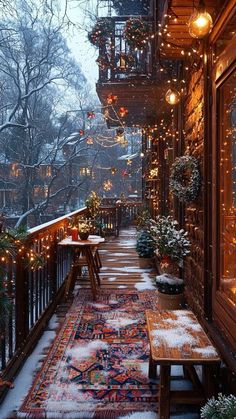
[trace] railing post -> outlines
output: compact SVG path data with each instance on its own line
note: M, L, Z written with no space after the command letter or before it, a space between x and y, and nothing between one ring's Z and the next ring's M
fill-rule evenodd
M17 255L16 266L16 278L15 303L15 307L16 315L15 313L16 323L16 348L18 349L26 338L29 332L29 306L28 283L28 271L25 265L24 257L23 252Z
M51 242L50 249L50 269L49 273L50 277L50 300L53 300L53 298L57 291L57 233L56 231L53 235L53 241Z

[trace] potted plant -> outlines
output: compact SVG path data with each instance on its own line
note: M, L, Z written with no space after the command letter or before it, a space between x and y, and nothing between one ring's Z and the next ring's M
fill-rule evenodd
M84 218L79 220L78 229L78 234L81 240L87 240L91 231L92 227L92 222Z
M183 267L183 263L184 257L190 253L189 246L190 248L190 242L187 237L188 233L182 229L178 230L178 222L170 216L158 216L155 222L152 219L152 222L150 229L153 239L155 243L155 253L157 257L159 264L159 272L162 274L168 273L173 274L178 272L178 267Z
M150 229L155 245L155 254L157 259L159 275L156 278L159 299L158 300L160 309L178 309L182 306L183 298L184 284L182 279L178 278L179 272L179 268L183 266L184 257L188 255L190 243L187 237L187 233L182 229L178 230L178 222L173 219L172 217L158 216L155 222L153 220Z
M152 259L154 255L154 242L151 235L149 231L145 230L144 230L139 233L137 240L136 249L136 250L139 256L139 264L140 268L148 268L152 266Z
M205 405L201 409L201 418L204 419L235 419L236 415L236 397L233 395L226 396L221 394L219 394L218 399L213 398L209 399Z

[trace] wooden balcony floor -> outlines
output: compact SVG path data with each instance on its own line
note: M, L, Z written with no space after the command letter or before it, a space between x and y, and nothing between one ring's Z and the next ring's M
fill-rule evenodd
M147 285L147 283L151 285L152 278L155 278L155 271L150 269L146 270L141 270L139 267L138 255L135 249L136 243L137 232L135 228L130 228L120 231L119 237L115 238L114 237L106 239L106 241L99 249L99 251L102 263L102 267L100 271L101 288L107 288L130 289L138 287L137 289L142 288L142 283ZM85 274L78 282L79 286L83 288L86 287L90 287L89 281L85 270Z
M141 291L147 289L154 289L153 282L155 275L154 269L145 270L139 269L138 258L135 248L137 229L131 228L130 229L122 230L118 238L110 238L100 247L100 253L103 266L100 273L101 281L101 289L107 290L112 289L135 289ZM32 383L32 378L38 375L43 369L43 362L51 351L51 345L56 336L61 332L72 302L72 300L59 304L55 314L47 326L43 335L14 382L15 387L8 394L0 408L0 419L13 419L17 418L22 401L30 391ZM176 419L195 419L199 418L198 414L187 410L183 413L179 414L178 412L171 414L171 418ZM90 285L86 275L77 282L76 288L88 288ZM151 412L149 418L157 417L155 413ZM58 419L65 416L58 415ZM141 415L139 419L145 419ZM74 292L75 296L78 293ZM139 417L136 414L135 418Z

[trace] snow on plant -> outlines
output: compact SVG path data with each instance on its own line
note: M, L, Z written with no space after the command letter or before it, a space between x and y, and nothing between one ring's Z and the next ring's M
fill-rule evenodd
M150 229L151 234L155 243L157 256L161 259L168 257L172 260L177 261L180 266L181 266L183 262L183 258L190 253L189 249L190 245L190 242L187 237L188 233L182 229L178 230L178 222L170 216L158 216L156 220L152 220L152 223Z
M218 399L213 398L209 399L205 406L204 405L201 409L201 418L206 419L234 419L236 416L236 397L233 395L225 396L221 394L219 394Z

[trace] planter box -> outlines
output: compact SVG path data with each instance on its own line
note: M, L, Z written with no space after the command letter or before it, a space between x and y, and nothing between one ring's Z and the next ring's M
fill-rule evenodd
M162 293L159 291L157 291L158 297L158 308L161 310L177 310L182 308L184 301L184 295L183 293L177 294L168 294Z

